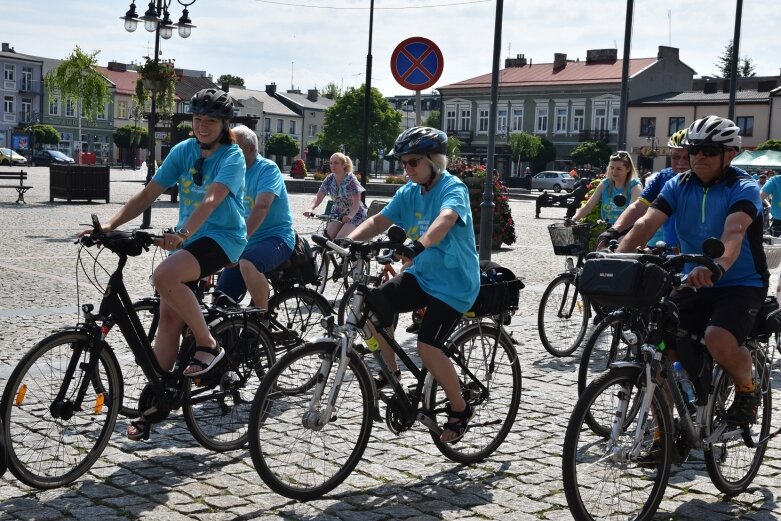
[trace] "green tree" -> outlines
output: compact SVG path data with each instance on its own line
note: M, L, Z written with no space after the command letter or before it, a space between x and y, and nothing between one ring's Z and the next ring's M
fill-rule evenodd
M721 77L726 78L731 78L731 70L733 50L733 42L731 39L722 53L717 59L717 61L714 65L716 66ZM737 70L737 77L752 77L756 75L755 66L751 58L745 56L739 59Z
M90 54L86 53L76 46L73 52L54 69L49 72L45 79L47 88L51 90L58 90L64 100L77 100L78 137L82 135L82 111L86 114L89 121L93 121L98 112L105 110L105 106L110 100L110 93L107 80L97 69L97 61L96 57L100 51L96 51Z
M266 155L274 155L282 157L293 157L299 154L300 150L299 144L293 137L287 134L280 133L276 134L273 134L268 140L266 147Z
M422 123L422 126L433 127L431 128L441 129L441 111L432 111Z
M449 136L448 139L447 158L455 158L460 156L460 149L462 144L459 138L455 136Z
M770 150L777 151L781 152L781 139L771 139L764 142L757 146L756 150Z
M148 131L146 128L132 125L126 125L115 130L112 135L113 141L116 146L122 150L126 150L130 157L135 158L135 151L139 148L144 148L148 139ZM132 165L135 166L134 160Z
M329 82L320 92L321 95L329 99L338 100L343 95L342 88L334 82Z
M188 139L191 135L193 128L190 123L184 122L177 125L176 130L177 137L176 142L180 142Z
M532 170L535 171L545 170L547 163L555 161L557 152L555 146L546 137L540 137L542 145L536 157L532 160Z
M58 131L53 126L39 123L31 125L26 128L26 132L32 135L34 141L35 149L39 150L43 144L54 145L59 144L61 137Z
M508 146L510 147L512 159L516 164L519 170L521 161L530 161L536 158L543 146L541 137L524 132L512 132L508 137Z
M339 150L342 144L351 157L362 157L362 145L363 141L362 126L364 108L365 84L358 88L350 88L330 107L325 111L324 127L321 142L322 149ZM378 157L377 151L382 148L389 151L401 130L401 114L393 108L377 89L372 88L370 99L369 138L369 159L374 159Z
M578 165L592 165L601 167L606 165L612 152L608 145L602 141L586 141L573 149L571 153L572 160Z
M222 85L223 83L227 83L230 85L243 87L245 86L245 82L243 78L230 74L222 74L217 80L217 85Z

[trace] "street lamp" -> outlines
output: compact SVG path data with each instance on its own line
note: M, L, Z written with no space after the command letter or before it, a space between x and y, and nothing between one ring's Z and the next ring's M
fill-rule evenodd
M135 31L139 22L143 22L145 30L155 33L155 47L153 60L156 66L159 62L159 53L160 37L167 39L172 37L174 26L178 27L178 32L181 38L189 38L193 26L189 17L188 7L198 0L185 1L181 0L176 1L184 8L182 14L177 23L173 24L169 16L169 10L172 0L150 0L148 7L142 18L138 16L135 4L132 0L127 13L122 18L126 31L131 32ZM151 97L151 107L149 121L148 152L146 184L150 182L154 174L155 168L155 127L157 122L156 99L155 92ZM151 206L144 211L141 228L147 228L151 227Z

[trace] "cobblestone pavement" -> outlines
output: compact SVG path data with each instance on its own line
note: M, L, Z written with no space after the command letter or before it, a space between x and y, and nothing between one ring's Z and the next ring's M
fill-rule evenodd
M378 423L363 459L347 481L324 499L307 503L292 502L269 491L255 473L247 449L217 455L202 448L193 440L178 412L154 428L149 442L131 442L124 437L128 421L120 416L109 445L92 469L72 486L43 492L23 486L9 473L0 479L0 519L203 519L313 519L338 520L429 519L571 519L562 488L560 455L566 422L575 400L576 358L552 358L539 344L536 328L536 307L547 282L563 267L563 259L553 256L545 226L563 216L563 210L550 209L535 221L533 201L510 202L518 228L518 243L495 253L493 258L525 278L521 309L509 329L524 344L519 348L523 374L523 394L518 418L510 436L495 455L479 465L457 465L441 456L421 427L396 438ZM27 205L14 205L15 195L11 190L0 191L0 381L2 388L14 365L26 351L56 327L76 324L77 288L83 302L97 302L98 294L81 276L77 283L75 235L93 212L106 219L139 188L140 172L112 170L111 204L48 202L48 170L30 167L29 183L35 187L26 195ZM750 491L730 500L720 495L709 480L700 453L682 467L675 467L657 519L779 519L781 514L777 499L781 461L780 442L773 439L764 464ZM132 259L125 273L133 299L152 293L147 281L152 265L151 254ZM175 224L176 208L165 199L154 204L153 226L161 228ZM312 196L295 194L291 196L299 233L309 234L318 227L300 216ZM779 406L775 406L775 425L781 425Z

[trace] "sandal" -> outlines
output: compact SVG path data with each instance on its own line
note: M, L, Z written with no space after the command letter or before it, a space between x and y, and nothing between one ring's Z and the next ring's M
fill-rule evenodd
M385 388L389 383L385 377L384 373L379 373L374 376L374 381L376 389L379 390ZM398 370L393 373L396 379L400 381L401 375L401 370Z
M468 424L474 413L474 409L467 402L466 407L463 411L453 411L450 404L446 404L446 412L448 416L448 420L442 427L442 435L446 431L450 431L456 434L456 437L445 441L440 438L441 442L453 444L459 441L464 436L468 429ZM457 421L450 421L454 419Z
M188 366L183 374L187 377L195 377L206 373L212 369L223 357L225 355L225 351L218 343L214 348L202 346L198 346L195 348L193 356L189 362ZM202 352L212 355L212 360L208 362L204 362L195 358L195 356L198 352ZM201 368L200 370L188 372L187 370L194 366L197 366Z
M143 417L139 417L138 419L131 421L130 425L126 433L126 437L131 441L148 440L150 435L151 424ZM135 429L135 432L131 432L131 429Z

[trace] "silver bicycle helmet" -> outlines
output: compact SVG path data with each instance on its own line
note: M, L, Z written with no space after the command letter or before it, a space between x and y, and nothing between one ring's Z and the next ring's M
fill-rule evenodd
M713 115L697 120L691 124L687 131L687 134L682 143L684 146L695 145L719 144L727 147L740 148L742 141L740 134L740 128L731 120Z

